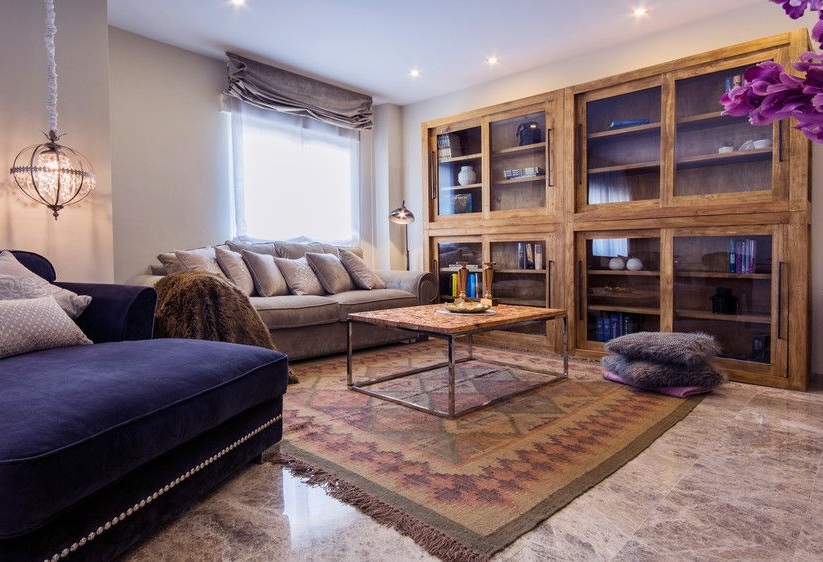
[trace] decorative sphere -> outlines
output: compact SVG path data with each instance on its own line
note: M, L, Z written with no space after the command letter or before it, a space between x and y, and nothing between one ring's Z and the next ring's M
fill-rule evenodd
M610 270L622 270L626 267L626 263L623 259L619 257L615 257L610 260L608 265Z
M637 258L630 258L626 263L626 269L633 271L637 271L642 270L643 264L641 260Z

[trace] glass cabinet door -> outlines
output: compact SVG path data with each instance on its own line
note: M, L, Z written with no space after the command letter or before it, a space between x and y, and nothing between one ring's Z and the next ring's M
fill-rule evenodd
M482 298L482 241L478 238L463 241L447 240L438 240L435 245L436 264L439 286L440 302L452 301L459 294L458 279L458 272L464 262L469 270L470 285L467 289L467 298Z
M436 134L436 172L433 179L436 188L437 206L437 215L454 215L476 213L481 213L483 205L482 196L482 176L483 172L482 159L481 126L472 127Z
M778 128L783 125L756 126L750 125L747 117L721 116L722 105L718 102L722 94L741 82L743 73L749 65L745 65L718 72L675 80L676 104L676 129L674 197L723 193L768 191L772 189L774 148L781 142Z
M772 362L777 331L774 312L777 308L773 300L781 296L773 289L778 286L773 279L775 242L771 234L746 234L733 236L675 236L673 241L674 255L674 331L684 332L701 331L715 336L722 348L722 357L767 364Z
M590 205L660 199L661 123L661 86L656 86L639 90L594 100L584 100L583 112L584 122L579 125L577 133L581 143L578 147L578 184L585 189L585 205Z
M615 233L582 235L585 243L578 246L584 253L578 263L578 294L579 320L585 321L585 329L577 331L583 342L605 342L617 337L635 332L660 330L660 259L660 237L631 234L622 236Z
M531 208L541 208L546 206L549 167L548 150L550 136L546 126L546 114L542 111L532 113L490 122L491 165L490 200L491 211Z
M489 245L491 260L494 264L494 274L492 286L492 295L496 301L505 304L546 307L550 306L549 295L551 268L550 251L548 239L523 238L516 240L492 240Z

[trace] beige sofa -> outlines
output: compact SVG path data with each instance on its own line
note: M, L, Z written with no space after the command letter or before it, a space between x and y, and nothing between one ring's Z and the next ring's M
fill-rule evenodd
M278 349L294 360L345 352L347 327L346 318L349 313L433 303L437 296L436 278L430 272L414 271L373 271L385 283L386 288L344 290L333 294L313 295L288 294L273 296L260 296L255 289L248 298L267 326ZM295 260L309 252L339 255L341 248L315 242L294 242L278 241L252 244L232 241L218 247L235 251L244 250ZM358 349L410 339L413 333L358 324L354 330L354 347ZM152 266L152 275L141 275L132 279L129 283L153 286L169 269L177 270L175 252L158 255L163 266ZM347 248L356 254L362 256L360 248ZM208 256L209 248L196 250Z

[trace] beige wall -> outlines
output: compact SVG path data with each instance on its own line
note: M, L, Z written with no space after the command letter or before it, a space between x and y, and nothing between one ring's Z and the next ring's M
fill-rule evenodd
M814 14L808 14L805 19L794 21L785 16L779 7L766 1L740 10L600 51L586 53L572 59L555 63L495 81L403 107L404 165L404 188L407 205L414 209L423 209L422 166L420 143L420 124L424 121L541 93L733 44L814 24ZM812 370L817 373L823 373L823 253L823 210L819 203L813 214L812 349ZM815 201L823 203L823 146L815 145L813 149L812 189ZM410 229L413 268L422 266L422 221L417 221Z
M47 256L54 264L60 279L83 281L112 281L113 274L111 193L107 11L105 0L73 0L69 3L57 3L57 28L56 45L59 94L58 99L59 129L67 134L62 141L88 158L97 174L98 191L78 205L64 209L56 222L46 207L27 201L12 183L8 172L17 153L25 146L42 143L45 139L41 133L48 125L45 103L45 11L42 1L2 1L0 5L0 72L3 78L0 87L0 247L31 250Z
M229 163L225 116L220 111L220 94L226 83L226 63L189 52L112 27L109 31L110 87L114 229L114 278L121 282L136 274L144 273L159 252L195 247L222 242L231 236L232 219L229 187Z
M387 220L390 211L400 206L403 200L402 165L403 154L402 113L401 107L393 104L383 104L375 107L373 136L374 140L374 173L375 195L374 218L374 236L377 241L376 247L375 266L381 269L405 269L404 229L402 225L394 225Z

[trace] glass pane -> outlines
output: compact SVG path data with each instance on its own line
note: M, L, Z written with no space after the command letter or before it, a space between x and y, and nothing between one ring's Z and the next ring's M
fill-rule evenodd
M539 208L545 206L548 165L547 153L548 147L544 111L493 122L490 126L490 136L492 156L491 211L524 208Z
M437 244L437 256L439 267L438 274L441 300L452 300L458 293L457 273L462 262L466 262L471 276L473 276L476 289L466 296L470 298L478 298L482 295L482 247L480 242L442 242Z
M772 166L774 126L751 126L746 117L720 116L722 108L719 100L724 91L739 81L746 67L732 69L676 81L677 114L675 195L697 195L718 193L763 191L772 189Z
M714 335L722 346L722 356L766 363L770 362L771 352L772 237L767 235L678 237L674 241L675 269L674 301L675 305L674 331L700 331Z
M586 290L587 334L590 341L607 341L619 336L640 331L660 331L660 238L633 238L599 238L586 240Z
M530 306L546 306L547 284L546 270L547 266L546 252L544 240L531 240L495 242L490 243L491 259L494 263L494 277L492 285L492 294L496 301L506 304L514 304Z
M660 137L661 87L655 87L587 103L587 134L586 149L587 185L587 200L589 204L611 203L655 199L659 198L660 182Z
M482 212L482 189L481 129L478 127L437 135L438 153L438 214L447 215Z

